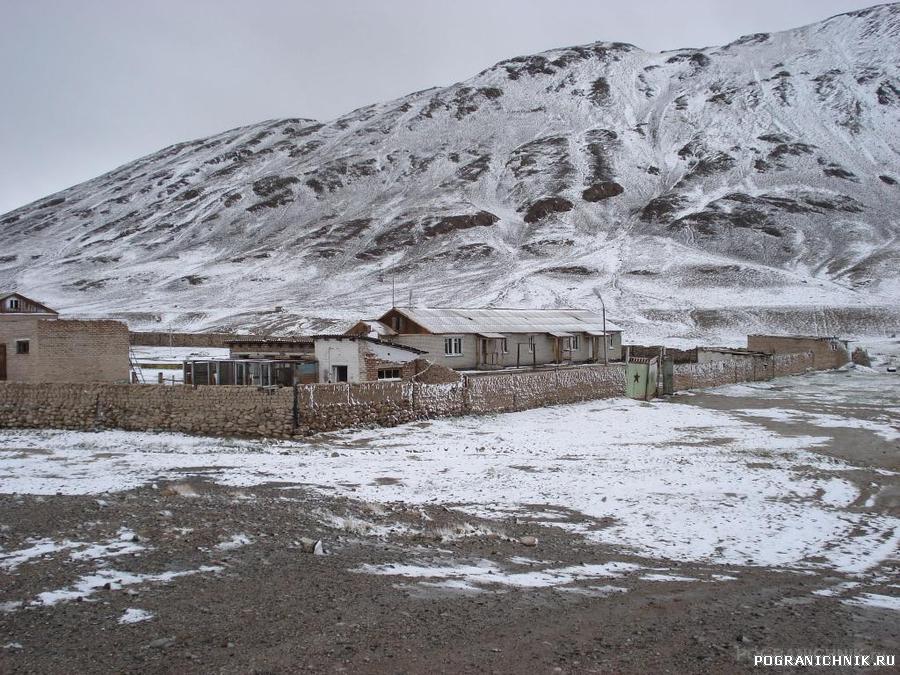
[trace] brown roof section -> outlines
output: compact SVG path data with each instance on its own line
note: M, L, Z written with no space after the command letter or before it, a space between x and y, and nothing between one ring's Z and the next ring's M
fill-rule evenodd
M58 315L60 313L33 299L16 292L0 292L0 303L3 303L7 299L11 297L16 297L44 310L43 313Z

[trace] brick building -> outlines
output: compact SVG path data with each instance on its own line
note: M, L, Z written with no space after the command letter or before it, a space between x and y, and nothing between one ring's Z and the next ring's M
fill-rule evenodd
M88 382L127 382L129 377L129 336L127 326L122 322L102 320L59 320L57 312L38 302L16 293L0 294L0 381L24 382L28 383L57 382L79 383Z

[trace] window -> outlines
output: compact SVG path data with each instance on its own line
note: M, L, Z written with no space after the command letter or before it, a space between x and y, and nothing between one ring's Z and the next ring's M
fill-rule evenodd
M16 310L20 308L20 303L19 299L14 298L9 300L8 305L9 309L14 310Z
M16 354L20 354L22 355L29 354L30 350L30 344L29 340L17 340L15 344L16 344Z
M528 348L528 352L530 353L534 353L535 349L535 337L533 336L529 336Z
M501 348L503 354L508 353L508 345L507 338L502 338L501 341Z
M570 349L575 351L580 349L580 335L573 335L570 339Z
M454 356L460 356L463 354L462 339L461 337L450 337L444 339L445 347L445 356L451 357Z
M401 379L401 372L399 368L387 368L383 369L379 369L377 379L380 380L396 380Z

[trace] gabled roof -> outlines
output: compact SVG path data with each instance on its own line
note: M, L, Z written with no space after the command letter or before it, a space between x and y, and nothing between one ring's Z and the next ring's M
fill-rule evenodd
M428 331L437 334L460 333L533 333L603 331L603 320L601 315L589 310L579 309L517 309L495 308L392 308ZM606 320L606 331L622 331L613 322ZM380 320L386 319L387 312Z
M58 315L58 312L37 301L27 297L17 292L0 292L0 303L11 297L16 297L22 300L24 300L34 305L43 309L46 313Z

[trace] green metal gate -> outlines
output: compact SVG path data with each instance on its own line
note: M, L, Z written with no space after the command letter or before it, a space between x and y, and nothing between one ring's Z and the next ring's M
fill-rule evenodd
M658 363L657 357L651 358L631 358L626 365L626 396L640 400L649 400L657 395Z

